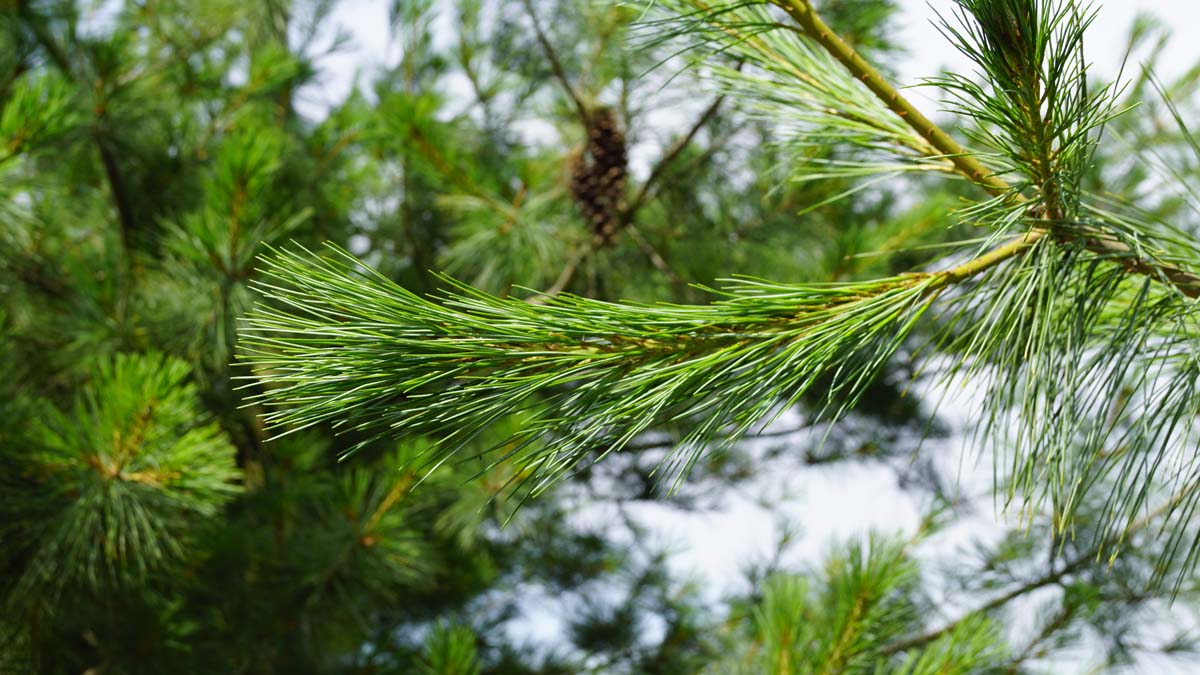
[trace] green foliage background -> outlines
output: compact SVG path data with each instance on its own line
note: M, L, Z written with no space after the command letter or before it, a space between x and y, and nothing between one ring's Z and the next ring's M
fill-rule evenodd
M675 494L655 471L667 442L695 438L686 418L655 427L613 458L604 443L577 446L569 477L532 500L527 464L483 453L537 422L533 409L471 422L462 453L438 463L431 438L403 440L325 421L272 440L262 424L265 379L244 366L238 328L271 285L258 259L269 250L342 246L418 297L448 290L450 276L506 299L551 287L598 300L709 302L700 286L737 274L788 282L847 282L896 274L930 262L943 242L969 234L946 214L968 189L917 175L865 186L856 174L828 169L856 156L843 137L804 142L773 110L809 93L762 86L778 97L758 108L711 84L734 81L753 54L730 53L695 69L637 5L579 0L396 0L388 13L399 60L360 74L359 86L320 117L303 116L297 103L324 83L334 0L128 0L0 0L0 381L0 672L91 673L951 673L1030 672L1092 646L1103 669L1155 654L1192 655L1191 633L1161 629L1193 605L1192 576L1183 576L1170 610L1151 581L1167 541L1144 540L1111 566L1080 541L1060 542L1042 513L998 543L932 561L923 542L970 511L948 495L936 470L909 462L923 435L941 433L903 351L863 390L856 411L832 427L815 422L816 411L842 402L819 381L793 409L812 426L765 456L733 443L707 448ZM777 559L749 570L742 590L725 598L669 573L668 558L634 522L583 526L575 516L586 505L661 500L680 510L704 508L782 455L798 470L851 461L892 465L931 508L920 533L903 541L890 533L833 544L823 566L790 570ZM587 109L611 106L635 158L618 237L597 242L572 199L569 170L585 139ZM904 53L890 38L895 6L884 0L825 0L821 13L855 46L887 67ZM1189 139L1161 123L1172 110L1152 107L1112 122L1113 131L1189 176L1198 163L1179 154ZM560 637L540 641L519 631L521 614L543 594L568 600ZM1119 167L1082 176L1119 194L1153 193L1155 175ZM1164 85L1178 102L1193 99L1200 70ZM1157 215L1167 219L1190 206L1167 195L1154 200ZM1078 506L1080 528L1097 527L1103 503ZM1006 621L1012 606L1037 619L1026 629ZM1149 45L1163 33L1146 22L1133 39ZM1153 87L1145 75L1126 91L1135 98ZM956 570L932 584L941 564Z

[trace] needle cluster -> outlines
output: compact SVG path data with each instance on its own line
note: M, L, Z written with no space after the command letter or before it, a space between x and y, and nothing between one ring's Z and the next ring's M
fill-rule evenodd
M335 249L332 259L280 251L266 258L260 290L270 301L250 317L244 343L265 389L258 399L272 406L266 420L282 433L324 423L368 436L424 434L437 440L432 461L445 461L495 421L518 414L525 422L496 452L496 460L516 458L538 491L589 455L616 451L657 424L674 423L688 430L668 465L679 476L708 448L751 432L777 412L820 389L824 416L836 420L906 342L931 361L950 355L945 378L983 385L979 439L997 454L997 482L1006 486L1006 499L1033 513L1049 502L1059 534L1070 533L1077 505L1096 490L1107 491L1098 551L1115 551L1149 505L1164 500L1184 523L1200 490L1200 466L1189 429L1199 401L1194 300L1199 291L1200 251L1180 227L1160 222L1119 198L1087 190L1084 183L1105 125L1117 115L1117 85L1089 91L1082 36L1094 13L1069 0L962 0L942 30L976 64L981 78L951 75L934 80L979 151L969 149L925 117L826 24L807 0L769 0L713 4L699 0L669 0L653 29L706 51L715 80L733 97L791 131L800 149L835 144L843 154L797 165L796 180L836 177L871 181L919 169L966 180L984 189L948 220L981 226L986 236L957 246L946 260L909 274L843 285L784 285L746 280L732 282L708 305L684 306L607 303L566 295L537 304L491 296L445 278L450 290L435 300L415 296ZM1163 559L1197 559L1200 543L1180 526Z

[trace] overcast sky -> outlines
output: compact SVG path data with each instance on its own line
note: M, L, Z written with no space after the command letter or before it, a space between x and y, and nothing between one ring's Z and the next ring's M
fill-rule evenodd
M1193 0L1098 0L1094 4L1098 11L1094 24L1087 30L1086 55L1100 74L1111 78L1118 71L1124 52L1130 25L1140 12L1160 17L1166 26L1175 27L1176 37L1168 47L1165 55L1166 77L1189 66L1200 57L1196 41L1189 34L1200 22L1200 2ZM949 46L934 24L939 13L948 16L955 3L951 0L900 0L903 10L900 21L904 44L917 46L911 48L902 75L909 83L936 72L942 67L949 66L951 70L963 71L969 69L966 59Z
M1099 74L1111 77L1118 71L1123 55L1129 28L1135 16L1144 12L1160 18L1178 34L1166 50L1162 74L1167 77L1188 67L1200 56L1196 41L1188 35L1188 30L1200 25L1200 0L1101 0L1095 3L1099 13L1088 35L1088 57ZM313 111L340 100L345 94L359 69L394 62L398 59L398 49L389 41L388 10L389 0L344 0L336 6L332 19L350 32L354 39L345 51L324 58L319 65L326 74L321 91L307 91L306 112ZM910 46L899 71L905 84L913 84L945 67L960 71L968 69L966 59L949 45L934 25L939 12L948 16L954 0L899 0L903 10L898 22L902 44Z

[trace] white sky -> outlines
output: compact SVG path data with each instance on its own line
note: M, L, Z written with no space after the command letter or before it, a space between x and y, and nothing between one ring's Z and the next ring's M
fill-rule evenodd
M1200 56L1200 50L1187 32L1200 24L1200 0L1098 0L1095 5L1100 9L1095 22L1089 31L1088 56L1100 75L1111 76L1116 73L1122 60L1129 27L1137 14L1148 13L1159 18L1177 34L1165 51L1165 77L1182 71ZM307 91L306 112L313 112L343 98L359 69L395 62L399 55L398 48L390 42L388 15L389 0L344 0L336 6L332 19L350 32L354 38L346 50L321 59L320 66L325 75L323 91ZM904 84L914 84L924 77L934 75L943 67L961 71L968 67L965 58L950 47L934 25L938 12L948 16L954 0L898 0L904 9L899 19L900 43L910 46L899 71Z
M1111 77L1118 71L1127 41L1129 27L1138 14L1147 13L1161 18L1166 26L1173 27L1177 37L1165 52L1166 76L1179 72L1200 58L1200 51L1189 32L1200 24L1200 0L1095 0L1098 11L1096 20L1089 29L1086 44L1086 55L1100 74ZM902 44L920 46L910 47L906 67L901 70L902 77L909 83L935 73L941 68L947 66L960 72L967 70L967 60L950 47L934 25L938 12L948 17L954 4L953 0L899 0L904 10L900 21L903 38Z

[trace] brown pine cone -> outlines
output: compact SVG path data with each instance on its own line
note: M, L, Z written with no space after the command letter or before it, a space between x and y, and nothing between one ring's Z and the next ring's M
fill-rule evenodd
M596 110L591 115L587 132L586 157L584 152L575 153L570 160L572 194L594 235L607 239L615 232L624 195L627 175L628 154L625 136L619 128L612 108L603 107Z

